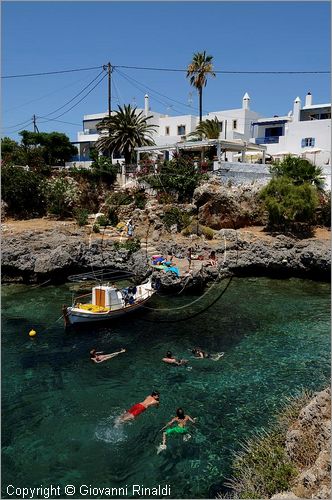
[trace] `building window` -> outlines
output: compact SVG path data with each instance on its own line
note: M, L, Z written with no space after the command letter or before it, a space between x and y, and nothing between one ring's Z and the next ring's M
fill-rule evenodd
M170 135L170 128L171 127L167 126L165 128L165 135Z
M177 135L181 135L181 136L186 134L186 129L185 125L179 125L177 128Z
M236 130L237 128L237 120L233 120L233 130Z
M315 138L303 138L301 142L301 147L311 147L315 146Z
M223 121L219 122L219 132L222 132L223 130Z
M331 113L322 113L320 117L322 119L331 119Z

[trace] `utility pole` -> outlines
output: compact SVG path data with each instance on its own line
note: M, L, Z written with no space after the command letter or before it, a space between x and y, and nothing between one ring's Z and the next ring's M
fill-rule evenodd
M33 121L34 133L38 132L39 134L39 130L36 123L36 117L34 113L33 117Z
M108 113L109 119L111 116L111 82L112 66L110 62L109 61L107 65L108 77Z

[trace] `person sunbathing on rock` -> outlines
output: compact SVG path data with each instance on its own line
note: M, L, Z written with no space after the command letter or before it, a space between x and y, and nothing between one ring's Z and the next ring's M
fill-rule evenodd
M90 352L90 360L96 363L100 363L107 360L112 358L122 353L127 352L125 351L127 350L122 348L121 350L113 353L106 354L102 351L97 352L96 349L92 349Z

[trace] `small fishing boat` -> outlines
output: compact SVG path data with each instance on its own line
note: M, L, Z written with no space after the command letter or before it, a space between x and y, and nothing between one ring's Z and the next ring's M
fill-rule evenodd
M63 315L66 326L82 323L88 323L108 320L135 311L144 305L152 296L157 291L153 288L151 278L147 282L136 286L131 286L121 289L117 288L114 284L99 284L92 288L92 293L79 296L75 298L71 307L63 306Z

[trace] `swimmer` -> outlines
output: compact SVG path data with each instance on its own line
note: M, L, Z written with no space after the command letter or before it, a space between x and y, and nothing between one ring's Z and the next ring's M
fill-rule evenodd
M122 415L118 418L116 424L122 423L127 421L132 420L145 411L149 407L154 406L158 406L159 404L160 395L158 391L153 391L150 395L145 398L142 402L134 405Z
M103 351L97 352L96 349L92 349L90 352L90 360L96 363L100 363L107 360L112 358L122 353L127 352L125 351L127 350L122 348L121 350L113 353L108 354L104 354Z
M186 426L187 422L195 423L196 419L191 418L189 415L185 415L183 408L178 408L176 412L176 416L160 430L163 430L175 423L176 425L166 430L163 434L163 439L162 443L158 448L157 454L159 453L167 448L166 444L167 436L173 434L180 434L184 435L188 433Z
M184 359L176 359L169 350L168 352L167 350L166 356L163 358L162 359L163 362L174 365L178 366L185 365L189 362L188 361Z
M200 348L198 347L192 350L192 352L196 358L201 358L201 359L205 358L209 358L210 356L211 355L207 353Z
M211 354L207 353L200 348L195 348L191 351L197 359L212 359L213 361L217 361L222 357L224 356L224 352Z

